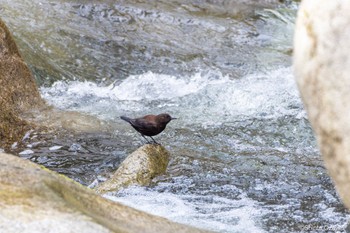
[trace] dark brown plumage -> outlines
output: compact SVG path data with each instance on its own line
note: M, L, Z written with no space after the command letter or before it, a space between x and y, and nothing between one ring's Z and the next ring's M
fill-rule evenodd
M153 141L154 143L159 144L151 137L160 133L165 129L167 124L172 120L178 118L174 118L169 115L170 114L163 113L162 114L156 115L147 115L139 118L135 118L133 119L125 116L121 116L120 118L131 124L132 127L137 131L149 142L145 136L149 136Z

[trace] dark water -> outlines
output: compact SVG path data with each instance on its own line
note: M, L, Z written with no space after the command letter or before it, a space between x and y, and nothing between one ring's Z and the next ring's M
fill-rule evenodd
M25 58L33 70L40 86L42 95L49 103L62 110L72 110L94 116L113 125L110 130L90 133L81 133L65 131L50 132L44 135L32 132L13 151L24 157L68 176L85 185L89 185L108 176L128 154L142 145L141 137L119 119L120 115L138 116L149 113L168 112L179 119L170 123L164 133L156 138L171 152L171 161L166 175L156 178L150 187L130 187L109 198L176 221L220 232L344 232L349 216L339 199L324 166L295 85L291 67L292 36L297 6L297 2L249 1L105 1L92 1L88 3L76 1L0 1L0 14L14 34Z

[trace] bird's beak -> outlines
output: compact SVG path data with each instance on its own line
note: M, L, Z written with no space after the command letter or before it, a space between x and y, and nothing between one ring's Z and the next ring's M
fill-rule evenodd
M177 119L179 118L176 118L172 117L171 120Z

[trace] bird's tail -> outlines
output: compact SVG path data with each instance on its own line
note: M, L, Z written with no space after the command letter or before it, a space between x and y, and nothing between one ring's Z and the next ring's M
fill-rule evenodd
M120 116L121 119L129 123L130 123L131 119L131 118L124 116Z

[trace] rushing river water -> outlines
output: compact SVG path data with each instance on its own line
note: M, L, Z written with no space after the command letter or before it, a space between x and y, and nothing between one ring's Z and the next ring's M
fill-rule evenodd
M130 187L108 198L175 221L219 232L295 232L306 231L319 232L332 231L345 232L349 215L341 203L323 164L297 90L291 68L292 36L297 6L297 2L251 1L196 1L184 0L164 1L90 1L46 0L0 0L0 14L15 36L25 58L32 69L41 88L42 96L51 104L60 109L77 111L96 117L113 125L109 131L89 133L75 133L63 131L53 135L39 135L31 131L25 139L26 148L12 147L21 156L67 175L86 186L109 175L130 152L142 145L141 137L119 119L120 115L139 116L149 113L167 112L179 119L170 123L165 131L156 138L171 152L171 161L166 175L156 178L150 187Z

